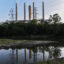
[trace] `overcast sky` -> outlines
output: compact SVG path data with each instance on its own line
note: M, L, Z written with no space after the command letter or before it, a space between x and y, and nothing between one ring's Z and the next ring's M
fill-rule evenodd
M32 2L35 2L35 7L37 7L37 11L38 15L37 16L38 18L42 18L42 6L41 8L42 4L42 1L44 1L45 5L45 18L49 18L49 15L53 15L54 13L58 13L61 17L63 22L64 18L64 0L17 0L18 4L18 19L21 20L19 19L23 20L24 19L23 15L24 16L23 12L24 14L24 1L26 3L27 13L27 20L28 18L28 5L31 5L32 7ZM11 8L13 8L15 12L15 6L16 0L0 0L0 22L3 21L11 19L10 18L8 15Z

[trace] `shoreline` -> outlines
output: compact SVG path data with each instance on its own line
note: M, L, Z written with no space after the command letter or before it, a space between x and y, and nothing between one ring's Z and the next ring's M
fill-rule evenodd
M19 41L15 43L9 44L0 44L0 49L4 49L13 48L31 48L37 46L48 46L59 43L55 41L45 41L39 40L41 41L37 40L25 40L23 41Z
M64 36L52 35L27 35L25 36L10 36L4 37L0 37L0 39L7 39L20 40L46 40L57 41L61 41L62 40L63 42L64 38L63 40Z

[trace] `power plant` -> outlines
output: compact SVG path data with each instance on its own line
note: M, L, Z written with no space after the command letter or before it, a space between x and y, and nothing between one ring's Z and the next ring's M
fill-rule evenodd
M16 2L16 21L18 21L18 7Z
M26 3L24 2L24 20L18 20L18 4L16 3L16 5L15 5L15 20L17 23L18 21L29 22L32 20L36 19L37 21L41 21L43 19L44 22L44 2L42 2L42 19L37 19L37 11L35 6L35 3L33 1L32 6L31 5L28 5L28 8L26 8ZM27 16L26 16L27 9L28 9L28 20L26 18ZM11 14L12 14L11 16L13 17L13 15L14 13L12 12ZM13 13L13 14L12 13ZM13 19L13 18L12 19Z
M42 18L44 22L44 2L42 2Z
M24 20L26 20L26 4L24 2Z
M35 19L34 14L34 10L35 12L34 7L34 1L33 3L33 19Z
M29 5L29 20L31 20L31 5Z

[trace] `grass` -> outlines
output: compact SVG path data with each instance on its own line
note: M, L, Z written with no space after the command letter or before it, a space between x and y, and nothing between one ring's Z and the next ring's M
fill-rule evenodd
M26 41L27 40L18 40L6 39L0 39L0 45L3 45L8 44L6 45L10 44L14 44Z

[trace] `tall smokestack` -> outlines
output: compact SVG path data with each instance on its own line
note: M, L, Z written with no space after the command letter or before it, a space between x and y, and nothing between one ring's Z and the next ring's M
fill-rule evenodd
M34 16L34 1L33 4L33 19L35 19Z
M17 11L18 13L17 6L17 2L16 4L16 22L18 19L18 14Z
M24 2L24 20L26 20L26 4Z
M31 5L29 5L29 20L31 20Z
M44 2L42 2L42 18L44 22Z

